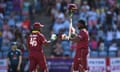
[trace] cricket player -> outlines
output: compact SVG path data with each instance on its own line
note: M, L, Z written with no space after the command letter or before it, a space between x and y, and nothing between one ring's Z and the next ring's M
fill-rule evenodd
M8 64L10 67L8 72L21 72L22 58L22 54L20 50L18 49L17 48L17 43L15 42L14 41L11 45L11 51L9 51L7 61L8 59Z
M83 72L87 72L88 70L87 66L87 62L88 48L88 33L85 23L85 21L81 20L79 20L77 26L80 31L79 32L79 33L70 38L71 41L76 42L76 54L74 58L72 69L72 72L80 72L78 71Z
M45 26L39 23L40 22L35 22L33 25L33 29L31 34L28 36L27 41L29 53L30 67L29 72L36 72L36 67L39 65L41 72L48 72L47 63L46 65L46 60L45 56L43 52L42 45L47 45L51 42L49 40L48 42L42 33L41 34L41 29L39 29Z

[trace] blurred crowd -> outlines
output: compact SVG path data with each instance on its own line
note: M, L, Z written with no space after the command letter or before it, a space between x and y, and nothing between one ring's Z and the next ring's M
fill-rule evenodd
M30 19L32 19L32 15L30 18L30 3L26 1L20 0L0 0L0 58L6 58L8 53L11 49L11 43L15 41L18 42L18 48L22 50L22 51L25 50L26 50L25 40L24 37L25 39L25 34L29 32L30 26L33 20Z
M6 58L9 51L10 50L11 42L16 41L18 44L18 48L22 51L24 56L27 57L28 57L28 53L26 43L26 36L30 31L31 27L34 22L35 16L36 14L40 14L42 11L46 13L45 17L46 16L49 16L49 18L51 21L50 32L58 35L58 36L64 33L64 34L68 34L69 30L69 26L70 22L69 20L69 16L67 12L67 6L69 3L73 3L77 4L78 8L79 9L75 11L73 15L73 26L76 30L76 34L78 31L76 26L77 22L77 21L81 19L85 21L88 28L89 34L89 45L90 57L100 57L111 56L115 57L120 56L120 1L118 0L54 0L56 1L50 0L0 0L0 58ZM58 38L51 47L52 47L50 57L74 57L75 51L75 43L73 43L67 40L62 41Z

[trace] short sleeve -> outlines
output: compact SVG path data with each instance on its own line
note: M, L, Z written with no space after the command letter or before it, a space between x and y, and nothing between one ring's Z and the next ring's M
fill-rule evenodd
M81 39L79 40L84 40L85 36L85 35L84 31L80 31L80 34L79 32L78 37Z
M40 34L40 39L42 43L46 43L47 41L44 35L42 34Z
M21 57L22 53L21 50L17 49L19 57L20 55Z

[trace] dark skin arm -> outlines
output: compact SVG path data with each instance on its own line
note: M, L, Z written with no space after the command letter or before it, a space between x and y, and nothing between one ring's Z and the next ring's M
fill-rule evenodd
M46 46L50 45L51 41L46 41L46 42L42 44L45 46Z

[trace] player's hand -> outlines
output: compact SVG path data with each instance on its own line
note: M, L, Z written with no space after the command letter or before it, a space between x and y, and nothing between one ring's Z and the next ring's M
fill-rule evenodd
M69 40L69 38L66 34L62 34L61 37L62 40Z
M56 34L52 34L50 39L51 41L55 41L57 39L57 35Z
M71 37L69 38L73 38L77 36L77 34L73 33L71 33Z
M74 34L75 34L76 31L74 27L72 25L71 29L71 33Z
M20 66L17 66L17 71L20 71Z

